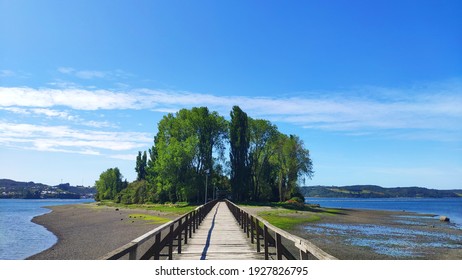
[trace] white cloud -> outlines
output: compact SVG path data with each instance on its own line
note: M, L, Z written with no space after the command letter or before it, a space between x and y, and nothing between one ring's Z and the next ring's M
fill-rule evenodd
M76 117L71 115L67 112L55 110L44 108L35 108L30 110L35 114L44 115L51 118L54 117L55 117L63 119L70 120L70 121L76 119Z
M125 160L130 161L134 161L134 160L136 156L133 155L135 154L114 154L116 155L111 155L110 158Z
M74 73L76 76L82 79L89 79L100 78L104 78L106 75L106 73L101 71L78 71Z
M77 110L141 110L145 109L160 112L174 112L181 108L189 108L195 106L206 106L227 116L233 105L238 105L252 117L269 119L273 121L295 124L305 128L338 131L346 133L383 133L387 131L401 131L406 134L411 130L422 132L440 133L443 139L446 134L460 133L462 129L462 83L451 81L449 82L406 89L364 88L349 92L315 93L300 94L295 97L277 97L219 96L208 94L166 91L147 89L137 89L125 91L77 89L54 89L14 88L0 87L0 106L21 108L28 107L50 108L56 106L62 106ZM96 128L106 124L87 122ZM44 114L53 115L53 111L43 111Z
M69 152L85 154L100 154L101 151L113 152L128 151L139 148L143 148L152 143L152 135L147 133L133 132L119 132L109 131L109 132L90 130L80 130L71 128L67 126L50 126L27 124L20 124L5 122L0 122L0 144L5 146L16 147L45 151L52 151Z
M0 111L6 111L11 112L17 114L39 117L44 116L49 119L56 119L73 122L72 123L89 127L100 128L117 128L117 125L114 124L107 121L86 120L77 115L70 114L69 112L45 108L32 108L10 107L0 107Z
M60 73L67 74L73 73L76 70L70 67L59 67L58 70Z
M29 109L20 108L18 107L0 107L0 110L11 112L17 114L22 114L26 115L31 113Z
M113 80L126 79L134 76L134 75L119 69L112 71L87 70L78 70L71 67L60 67L56 70L60 73L86 80L95 79L106 79Z
M16 75L16 73L14 71L10 70L0 70L0 77L6 78L7 77L12 77Z

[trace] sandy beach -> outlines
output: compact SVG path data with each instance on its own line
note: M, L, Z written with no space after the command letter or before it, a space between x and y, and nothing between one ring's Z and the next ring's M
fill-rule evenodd
M159 212L146 210L128 209L99 206L92 204L78 204L76 205L66 205L49 207L53 212L40 216L36 217L31 221L44 226L58 237L58 242L50 248L28 258L32 260L88 260L97 259L109 252L125 244L147 232L157 227L162 224L154 224L150 221L133 218L133 214L141 214L158 215L166 218L173 219L177 216L169 216Z
M289 231L294 234L309 240L330 254L340 259L360 260L389 259L462 259L462 230L449 223L440 222L437 218L427 215L403 212L365 210L352 210L342 209L336 214L316 214L321 216L321 220L313 223L301 224ZM160 225L151 223L147 221L133 218L133 214L141 214L158 215L172 219L177 217L154 211L117 208L100 206L79 204L50 207L51 213L33 218L33 222L43 225L57 236L59 240L54 246L27 259L57 260L86 260L97 259L109 252L129 242L139 236ZM269 210L269 207L245 207L249 212L256 213ZM299 212L295 215L312 215L312 212Z

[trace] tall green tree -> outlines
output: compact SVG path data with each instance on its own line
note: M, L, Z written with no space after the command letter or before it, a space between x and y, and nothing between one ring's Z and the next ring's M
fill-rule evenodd
M270 176L271 172L270 159L275 152L275 144L278 138L278 132L277 127L267 120L249 118L250 142L250 153L249 151L250 159L251 181L252 191L251 200L257 201L264 200L271 200L271 178Z
M210 170L211 176L214 176L214 170L215 162L224 161L225 140L227 136L227 121L215 112L211 112L205 107L184 109L175 114L169 114L160 121L158 127L158 132L155 138L155 161L149 169L148 178L153 181L161 201L166 195L168 200L175 201L177 200L199 202L204 196L206 170ZM213 187L209 186L209 195Z
M97 201L116 198L117 194L127 187L128 183L125 181L123 181L123 177L119 170L116 166L115 168L110 168L105 171L101 173L99 179L95 182L96 190L97 188L97 193L95 197Z
M279 138L276 144L276 148L272 163L275 166L278 188L279 201L284 201L290 198L290 196L298 192L298 184L299 178L303 176L309 178L313 177L312 162L309 154L309 150L305 149L303 141L297 136L293 135L288 136L283 134L279 134Z
M249 187L250 183L250 175L249 148L249 142L250 138L248 120L248 115L237 106L233 106L232 110L230 114L231 118L229 127L230 147L230 165L231 169L230 180L233 198L235 201L245 201L249 199L249 195L251 191Z
M136 159L136 165L135 169L137 173L137 181L145 180L146 179L147 169L147 155L145 150L143 153L143 155L140 150Z

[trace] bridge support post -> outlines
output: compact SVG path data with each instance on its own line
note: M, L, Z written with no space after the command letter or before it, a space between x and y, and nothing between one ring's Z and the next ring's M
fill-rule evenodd
M306 260L310 259L307 257L309 256L308 253L302 250L298 251L300 252L300 260Z
M129 260L136 260L137 251L137 247L139 246L135 246L135 249L129 252Z
M269 242L268 233L268 229L266 225L264 225L263 232L264 249L265 260L269 260L269 253L268 246L269 248L268 240Z
M258 220L255 221L256 231L256 238L257 252L259 253L261 252L260 243L260 235L261 231L260 226Z
M185 220L185 227L184 234L185 242L183 243L187 244L188 243L189 227L190 229L189 220L189 215L186 215Z
M169 260L172 260L173 258L173 243L174 239L173 235L174 227L173 223L170 227L169 238L168 252L168 256Z
M154 250L154 260L159 260L160 258L160 250L161 250L159 246L161 239L161 234L160 232L156 234L155 239L155 244L156 248Z
M178 247L177 249L179 254L183 253L182 252L182 231L183 233L182 226L182 219L179 219L178 232L178 237L177 235L178 241Z
M249 233L250 226L249 226L251 222L250 219L249 214L247 213L245 214L246 218L246 228L247 238L251 237L250 236L250 231Z
M194 222L193 213L190 213L189 222L189 238L192 238L192 234L194 226Z
M255 223L254 218L252 215L250 218L250 230L251 240L251 244L254 244L254 237Z
M283 251L283 247L281 243L281 235L280 235L277 233L275 233L275 243L277 260L282 260Z

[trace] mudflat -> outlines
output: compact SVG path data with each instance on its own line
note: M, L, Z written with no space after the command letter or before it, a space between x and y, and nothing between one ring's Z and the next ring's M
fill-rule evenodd
M147 210L118 208L101 206L97 206L94 204L85 204L67 205L47 207L53 211L41 216L35 217L32 221L45 227L52 232L58 237L58 242L50 248L28 258L34 260L87 260L98 259L107 253L124 245L145 233L163 224L161 223L156 224L150 221L137 218L134 214L142 214L155 215L164 218L173 219L177 216L170 216L160 212Z
M288 231L293 234L310 241L325 251L338 259L361 260L385 260L392 259L415 260L419 259L430 260L462 260L462 229L451 223L441 222L438 217L431 214L422 214L400 211L361 210L355 209L336 209L335 214L331 212L324 212L321 207L318 212L301 211L289 212L288 217L317 215L319 219L313 222L298 224ZM257 216L259 212L275 210L269 207L244 207Z

